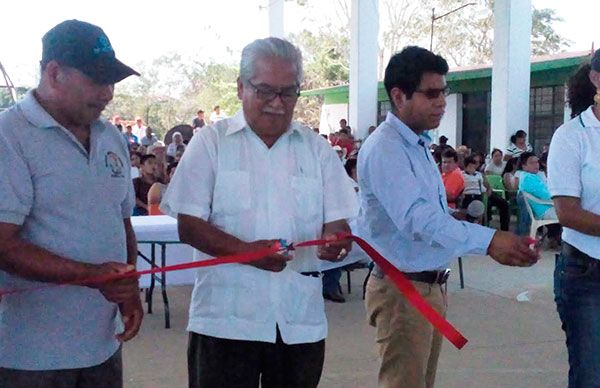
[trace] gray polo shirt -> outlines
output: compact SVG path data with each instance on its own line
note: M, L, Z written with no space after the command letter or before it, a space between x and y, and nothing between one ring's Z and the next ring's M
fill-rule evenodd
M108 261L126 262L127 252L123 220L132 214L134 198L127 147L121 135L116 128L105 121L98 120L91 125L90 154L70 132L55 121L38 103L33 93L29 92L24 100L0 115L0 222L21 225L21 238L64 257L87 263L100 263ZM117 305L109 302L95 289L77 286L63 286L4 296L0 302L0 367L28 370L44 370L88 367L102 363L118 349L119 345L115 338L118 316ZM0 289L29 288L40 284L0 271Z

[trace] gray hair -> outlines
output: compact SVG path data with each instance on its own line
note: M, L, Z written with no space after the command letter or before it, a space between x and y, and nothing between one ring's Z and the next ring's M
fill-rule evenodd
M299 49L287 40L273 37L262 39L258 39L249 44L243 49L240 64L240 80L245 83L251 79L255 74L255 66L258 59L273 57L287 59L295 65L297 71L296 80L298 85L302 84L304 73L303 74L302 55Z

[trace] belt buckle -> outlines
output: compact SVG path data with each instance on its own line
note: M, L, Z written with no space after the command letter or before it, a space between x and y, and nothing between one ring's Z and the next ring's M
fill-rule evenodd
M436 278L436 283L441 285L442 284L446 283L446 282L450 275L451 270L450 269L446 269L442 271L438 271Z

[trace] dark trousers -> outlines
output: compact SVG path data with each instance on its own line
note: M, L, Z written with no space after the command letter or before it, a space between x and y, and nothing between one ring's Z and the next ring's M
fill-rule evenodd
M308 388L317 387L322 371L325 349L325 340L313 343L290 345L284 344L277 329L277 339L275 344L255 341L231 340L207 336L191 332L189 336L188 359L189 388L258 388L260 383L262 388Z
M554 277L554 289L557 308L566 337L566 344L568 352L569 369L568 388L583 388L600 387L600 261L593 259L584 260L563 254L557 256Z
M469 204L475 200L482 201L483 201L483 195L467 194L465 196L464 194L461 204L461 208L466 209L467 209Z
M122 369L122 363L121 348L117 352L106 361L98 365L92 367L72 369L39 371L20 370L0 368L0 388L123 388Z
M497 207L500 218L501 231L509 231L510 217L509 203L504 199L496 193L492 193L488 198L488 219L491 219L491 210L493 207Z
M322 277L323 285L323 293L338 293L340 286L340 279L342 275L342 271L341 268L335 268L323 272L323 279Z

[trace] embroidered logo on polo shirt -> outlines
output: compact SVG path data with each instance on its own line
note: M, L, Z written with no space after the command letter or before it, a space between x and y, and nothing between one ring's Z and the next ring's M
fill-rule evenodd
M124 165L123 161L120 158L116 153L110 151L106 153L105 160L105 166L111 169L111 177L124 177L123 169Z

